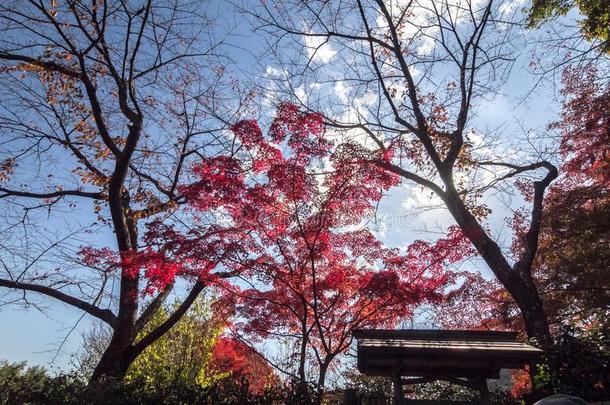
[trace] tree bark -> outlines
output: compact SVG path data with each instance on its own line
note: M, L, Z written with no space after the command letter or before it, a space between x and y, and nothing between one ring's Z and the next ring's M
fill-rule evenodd
M528 337L536 339L543 349L550 347L552 340L547 319L541 298L531 274L531 268L518 270L509 264L497 243L490 237L463 203L457 194L448 193L445 201L452 216L502 285L506 288L519 308L523 318Z
M317 405L322 403L322 401L325 389L324 390L326 376L327 374L329 365L331 360L327 360L322 363L320 367L317 384L315 404Z
M120 382L124 377L133 359L129 352L131 345L124 333L119 333L115 330L111 341L108 347L103 354L90 379L90 385L94 386L98 384L104 383Z

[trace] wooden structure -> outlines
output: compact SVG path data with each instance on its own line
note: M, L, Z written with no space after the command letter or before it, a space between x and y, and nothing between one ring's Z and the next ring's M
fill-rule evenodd
M392 378L393 386L393 405L403 405L409 401L404 398L403 385L423 383L439 380L443 380L480 391L481 404L489 404L487 379L499 378L499 369L517 369L535 363L541 355L542 351L529 345L517 342L517 332L440 330L363 330L355 330L353 334L357 341L357 362L359 371L366 375Z

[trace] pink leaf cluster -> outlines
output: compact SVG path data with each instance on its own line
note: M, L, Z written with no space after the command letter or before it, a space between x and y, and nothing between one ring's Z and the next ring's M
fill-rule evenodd
M193 182L179 189L191 210L195 227L187 229L156 221L149 224L144 239L147 249L127 255L122 260L122 270L146 279L148 293L159 291L179 277L203 280L208 284L214 284L224 291L222 302L239 316L239 327L252 338L283 335L300 336L318 356L332 358L350 346L352 329L368 327L393 327L402 319L410 317L417 306L427 302L437 302L453 277L446 267L472 254L472 248L458 228L451 228L447 236L433 243L418 241L402 249L385 247L362 223L372 215L378 202L389 189L399 183L399 177L377 166L376 161L393 158L392 152L372 152L357 144L344 144L336 148L326 135L322 115L300 111L294 104L282 103L266 137L254 120L241 121L232 126L241 153L233 155L221 155L205 158L192 167ZM228 274L241 276L238 284L216 277L218 268ZM208 220L223 215L224 221Z
M565 70L563 74L563 82L564 86L562 93L565 97L561 120L550 127L561 130L562 138L559 151L565 160L562 169L572 177L574 181L588 181L592 179L599 184L605 186L610 185L610 157L607 146L610 142L610 89L606 83L598 79L597 71L590 67L583 70L570 68Z

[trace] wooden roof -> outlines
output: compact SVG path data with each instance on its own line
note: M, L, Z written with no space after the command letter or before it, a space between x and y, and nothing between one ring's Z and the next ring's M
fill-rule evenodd
M390 376L393 370L404 376L482 377L489 378L495 377L501 368L521 368L526 364L539 358L543 351L528 345L517 341L517 332L436 330L356 330L353 334L357 340L358 368L365 375Z

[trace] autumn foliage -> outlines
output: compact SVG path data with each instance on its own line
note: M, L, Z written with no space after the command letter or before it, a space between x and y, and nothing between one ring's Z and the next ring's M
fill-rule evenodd
M354 156L364 156L366 151L361 145L345 144L333 151L333 144L326 135L320 114L302 112L292 104L282 103L266 137L254 120L240 121L231 128L240 143L233 153L204 159L192 167L194 181L180 190L186 198L195 223L203 225L186 230L156 222L149 226L145 239L149 244L149 249L126 259L146 277L150 290L160 290L177 277L197 278L223 292L225 307L238 316L234 329L253 345L264 338L290 340L293 353L289 360L298 366L283 369L303 381L309 378L313 369L318 387L322 387L335 358L349 348L353 329L371 327L394 327L402 320L410 318L418 305L439 301L444 289L455 279L445 266L474 253L458 228L450 228L447 236L434 243L419 240L402 249L385 247L364 224L374 213L376 204L387 190L398 183L397 177L375 166L361 162L354 164ZM235 282L215 277L213 269L219 269L240 279ZM228 351L243 350L234 341L226 341Z
M224 336L219 338L214 345L210 367L216 372L224 374L229 378L237 383L247 382L249 392L256 394L262 393L266 389L280 385L278 377L271 366L257 353L243 343L235 339Z
M83 247L80 252L80 262L113 277L122 277L121 305L128 305L133 316L114 319L105 312L86 307L120 330L113 342L121 344L97 374L122 373L128 364L106 371L113 358L137 357L138 352L170 329L170 321L136 344L130 341L147 321L146 315L136 322L137 304L147 296L161 303L179 277L192 283L192 299L206 287L219 290L226 315L236 317L234 332L242 335L243 341L226 340L220 345L235 356L218 362L234 363L231 369L244 371L239 358L249 356L245 342L252 346L265 339L289 341L290 356L277 367L301 381L313 379L320 390L337 357L349 348L353 329L369 327L395 327L422 304L450 303L444 316L462 327L497 327L520 325L510 298L503 289L473 275L448 272L446 267L475 252L458 227L449 228L446 236L435 242L419 241L400 248L385 247L366 226L382 196L404 178L417 181L468 214L460 225L481 254L485 233L478 221L488 214L487 208L477 202L478 194L457 192L464 185L440 187L427 178L431 167L443 167L442 174L473 168L469 142L451 140L451 111L432 93L422 94L410 101L423 109L416 126L408 129L418 134L418 140L400 136L377 142L378 149L354 140L336 144L326 132L322 114L302 111L292 103L282 103L265 134L256 120L240 120L224 134L230 141L201 153L196 161L180 156L169 182L158 181L132 162L151 159L152 150L143 131L144 113L161 105L170 113L156 124L180 126L188 111L177 101L192 81L187 76L171 98L146 96L129 101L126 82L115 80L111 61L83 63L72 53L47 48L39 59L28 59L2 68L3 74L28 76L41 83L45 101L53 108L63 107L73 128L65 144L80 161L73 172L80 186L74 190L62 190L58 184L54 193L34 195L45 200L77 195L90 199L101 221L102 202L108 200L113 220L119 225L119 253L106 248ZM607 93L592 76L586 85L568 72L565 79L568 98L562 123L555 126L565 134L560 147L566 170L577 181L603 188L608 185L608 132ZM95 86L112 76L117 88L107 95L109 101L118 98L130 136L112 136L104 124L102 111L96 112ZM529 227L525 215L515 219L516 238L515 251L526 252L519 243ZM0 162L0 181L11 180L17 163L11 157ZM147 185L125 194L122 183L131 181L129 175ZM442 301L444 291L461 276L462 287ZM545 228L541 249L556 243ZM406 161L425 176L409 174L401 165ZM564 182L561 186L579 196L575 183ZM538 269L558 267L538 259ZM475 312L465 310L480 295ZM463 132L465 123L460 119L455 134ZM100 191L84 192L83 184ZM559 204L553 195L547 198L551 204ZM191 135L185 135L182 154ZM144 141L136 148L141 131ZM188 298L179 310L188 308ZM457 88L452 81L447 89Z
M566 69L563 74L563 90L564 102L561 120L551 125L551 128L557 129L561 133L560 153L564 160L562 168L567 177L564 182L573 181L569 184L579 181L606 187L610 186L610 154L609 150L610 140L610 90L607 83L600 78L601 74L591 67L583 71L570 68Z
M546 298L547 310L552 321L556 323L576 322L593 323L604 322L605 312L610 295L607 287L610 283L608 269L610 258L607 247L610 240L610 130L610 89L601 72L589 67L583 71L565 69L563 76L564 87L562 91L564 98L561 120L550 126L561 133L560 153L563 160L562 168L563 176L551 190L547 198L547 208L540 245L541 253L536 264L536 274Z
M173 360L172 344L200 295L209 290L215 295L214 316L221 320L200 347L201 358L186 354L198 374L206 366L231 377L246 394L262 393L279 382L297 382L297 394L314 395L320 403L328 374L341 369L341 356L349 351L356 328L399 328L423 306L434 306L442 327L465 329L517 329L540 346L550 360L554 354L564 376L583 376L579 368L562 361L599 346L594 339L561 355L556 338L566 325L607 335L610 275L610 92L605 63L569 66L563 74L563 109L560 120L547 128L559 137L541 140L547 151L556 143L558 154L540 152L534 162L482 137L474 110L504 83L519 47L510 27L518 27L514 6L499 3L433 4L430 8L416 2L339 2L265 1L243 9L248 20L259 21L262 41L253 42L252 55L272 51L280 76L270 66L267 84L251 82L241 69L232 71L231 28L220 18L226 7L179 1L29 2L0 6L4 37L0 39L1 110L0 189L7 245L2 247L0 287L10 293L1 303L37 306L31 296L55 299L101 322L111 331L90 377L91 392L130 378L129 367L145 364L167 376L187 370ZM429 194L455 221L437 240L420 240L388 247L369 226L388 191L405 183ZM510 196L510 189L522 192L524 205L508 222L514 236L510 250L501 244L488 205L496 191ZM453 265L476 253L496 278L456 270ZM283 101L271 118L253 89L266 86L265 101L290 94L307 108ZM570 9L534 0L529 25ZM607 12L597 13L602 0L593 0L594 8L577 5L581 12L596 11L583 24L607 21ZM594 25L582 27L586 39L608 40ZM156 347L170 353L163 362L150 348ZM520 375L516 391L527 390L527 379ZM245 21L236 21L236 33L246 29ZM247 119L260 107L261 120ZM170 297L178 299L174 307L164 305ZM561 66L568 66L579 57L570 56ZM594 381L595 387L607 388L608 382ZM498 118L481 110L490 122ZM280 51L291 36L288 52Z
M266 137L254 120L239 121L231 129L239 144L232 153L204 158L190 168L193 181L179 188L187 203L187 211L195 225L190 228L158 220L149 223L143 238L147 247L137 252L124 252L121 256L108 249L83 248L81 252L83 262L112 271L124 269L125 274L142 275L146 285L141 294L157 294L180 278L197 281L220 292L223 305L216 308L237 319L233 327L252 347L263 339L289 340L292 354L278 368L303 382L313 379L319 390L324 386L326 375L335 365L335 359L350 347L354 328L395 327L403 320L411 318L415 309L425 303L438 303L447 287L455 281L455 275L445 267L475 253L458 227L451 227L446 236L433 243L419 240L401 249L385 247L364 224L375 214L376 205L388 189L398 184L398 177L369 162L373 158L389 159L389 156L375 156L362 145L349 143L335 147L326 135L322 117L318 114L300 111L294 104L282 103ZM245 345L229 339L222 341L214 356L219 366L247 376L253 355Z

